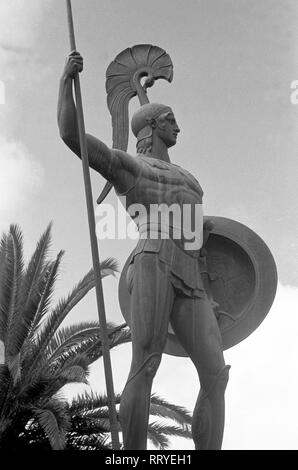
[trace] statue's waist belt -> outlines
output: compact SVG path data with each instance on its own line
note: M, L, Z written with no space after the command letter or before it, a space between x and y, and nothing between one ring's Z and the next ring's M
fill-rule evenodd
M137 255L141 253L153 253L158 254L159 259L170 267L170 271L174 278L172 279L174 285L188 295L196 295L201 297L203 292L205 292L200 270L200 266L198 256L192 256L188 254L188 252L178 247L174 240L170 239L163 240L161 239L156 240L148 239L140 239L134 251L132 262Z
M203 230L199 230L197 233L188 231L181 225L181 221L176 220L176 224L156 223L151 221L150 223L145 219L140 218L137 224L139 233L141 238L148 238L152 240L161 239L167 239L169 238L175 241L176 244L183 250L191 252L191 254L199 251L202 246L203 238Z

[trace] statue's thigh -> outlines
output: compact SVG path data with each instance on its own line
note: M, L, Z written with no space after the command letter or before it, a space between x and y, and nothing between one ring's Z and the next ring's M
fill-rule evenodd
M173 287L170 281L169 267L160 261L156 253L142 253L136 256L133 265L133 274L131 294L131 327L133 343L144 349L163 350L166 339L170 313L173 305L174 295Z
M174 331L182 345L189 355L198 370L201 382L208 382L221 371L225 364L224 362L222 340L220 332L216 318L208 298L189 298L180 296L176 298L173 308L171 319L171 323Z

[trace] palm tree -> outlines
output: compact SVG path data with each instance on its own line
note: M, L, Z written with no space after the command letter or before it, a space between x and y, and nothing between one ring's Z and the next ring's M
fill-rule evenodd
M69 409L69 413L71 420L71 426L69 429L67 440L67 448L74 450L97 450L110 448L109 440L109 434L110 428L107 397L94 394L85 393L73 400ZM190 438L191 415L186 409L170 403L153 394L151 397L150 413L152 417L162 418L164 421L153 421L149 423L148 430L148 439L152 442L154 446L163 449L168 449L170 442L169 437L177 436L178 437ZM115 396L116 404L120 404L121 394Z
M91 393L86 393L72 400L71 405L64 403L62 408L60 402L60 410L68 416L68 429L66 433L65 446L66 450L111 450L110 433L110 427L107 397ZM191 438L190 428L191 422L191 416L184 408L171 404L152 394L150 414L165 419L164 422L154 421L149 424L148 431L148 439L152 442L154 446L160 449L168 449L170 442L170 437L176 436L186 438ZM31 420L27 424L23 432L19 434L17 441L17 450L28 449L47 450L51 449L51 445L47 436L39 424L37 420ZM120 403L121 395L116 395L116 405Z
M59 252L55 260L48 260L47 256L51 240L51 225L43 234L26 268L23 257L23 239L21 231L17 226L12 225L8 234L3 235L0 242L0 339L3 351L0 367L0 447L6 447L8 443L16 442L15 437L21 433L29 421L37 422L48 438L53 449L59 449L65 446L66 431L70 423L64 404L55 396L65 384L86 382L91 358L96 359L100 354L100 330L97 323L86 323L58 330L60 325L69 313L94 286L94 278L92 270L77 284L65 299L61 299L55 307L51 310L51 300L63 253ZM109 259L100 264L102 277L113 273L118 269L115 260ZM113 326L109 325L109 335L112 343L118 344L119 329L114 330ZM127 328L123 333L129 341Z
M97 322L86 322L64 327L60 325L69 313L94 286L94 278L92 270L77 284L65 299L61 299L55 307L51 308L54 287L58 274L63 252L59 252L55 260L49 260L47 256L51 240L51 224L47 229L39 241L31 259L25 268L23 257L23 240L21 230L12 224L8 234L4 234L0 241L0 448L9 450L26 448L51 449L101 449L109 447L108 433L109 429L107 398L93 394L86 394L77 398L70 404L58 394L65 385L73 383L87 383L90 365L102 356L101 330ZM153 443L161 448L167 448L169 441L168 434L190 437L190 416L185 410L152 396L151 414L177 422L177 425L157 422L151 423L147 434ZM130 332L125 324L117 326L108 323L108 336L110 340L110 348L130 341ZM107 259L101 265L102 277L115 273L118 264L112 259ZM119 394L115 401L120 402Z

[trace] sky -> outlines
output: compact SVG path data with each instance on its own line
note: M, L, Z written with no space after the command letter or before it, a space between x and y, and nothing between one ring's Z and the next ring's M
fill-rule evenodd
M77 45L86 62L81 80L87 130L111 146L111 119L106 105L105 72L109 64L120 51L135 44L148 43L160 46L169 53L174 64L174 78L172 84L159 80L149 92L150 100L172 105L181 131L177 145L171 149L171 160L194 173L204 190L204 214L229 217L247 225L264 239L274 256L278 268L279 284L274 305L262 325L247 339L225 353L226 362L232 366L226 394L227 410L223 449L298 449L297 369L298 297L298 197L297 120L298 106L291 103L291 82L298 79L297 59L298 45L298 6L293 0L105 0L73 0ZM49 222L53 221L53 257L61 248L66 250L56 297L66 294L91 266L88 230L80 162L60 140L56 120L56 106L59 81L69 48L65 4L60 0L0 0L0 211L0 231L6 231L10 223L18 223L23 229L27 257L32 252L37 240ZM167 399L190 409L194 406L199 386L195 371L189 360L165 355L152 390ZM101 258L116 257L121 268L136 243L131 240L103 240L99 245ZM115 389L121 391L128 373L131 347L126 345L112 352ZM123 322L117 299L118 277L104 280L104 292L108 319L117 323ZM70 323L98 318L93 292L66 319ZM104 391L102 363L92 365L90 383L93 390ZM93 195L95 201L105 182L100 175L92 173ZM192 441L174 440L172 449L192 448ZM135 141L130 135L129 152L135 152ZM114 192L107 197L107 202L117 205ZM138 106L134 101L131 111Z

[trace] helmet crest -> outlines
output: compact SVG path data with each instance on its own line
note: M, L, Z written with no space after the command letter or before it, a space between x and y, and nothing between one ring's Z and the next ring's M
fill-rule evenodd
M137 95L141 105L141 109L149 104L149 100L147 94L147 88L153 86L155 80L162 78L171 83L173 76L173 65L170 57L164 50L159 47L148 44L141 44L126 49L116 56L114 60L109 66L106 73L107 104L112 117L113 137L113 148L127 151L129 132L129 117L128 110L130 99ZM112 186L108 181L97 201L98 204L102 202L110 191ZM142 120L137 117L134 121L137 129L141 125ZM147 77L143 86L141 83L141 78Z

